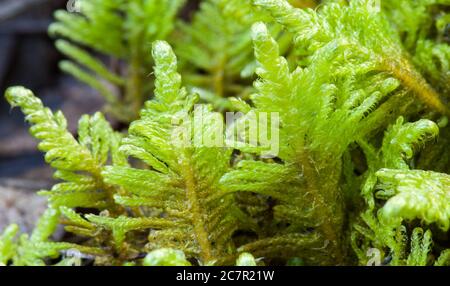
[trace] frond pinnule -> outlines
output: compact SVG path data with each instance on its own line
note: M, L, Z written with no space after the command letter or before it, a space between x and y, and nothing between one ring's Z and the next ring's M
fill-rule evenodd
M2 266L6 266L14 256L17 250L17 247L14 241L19 229L18 225L14 224L13 224L9 226L3 231L3 232L0 237L0 265Z
M411 239L411 252L407 260L407 265L416 266L426 266L428 262L428 257L431 251L432 242L431 233L430 229L425 232L420 228L414 228Z
M412 123L404 123L404 118L400 117L395 124L389 127L385 134L383 141L381 150L384 161L384 167L403 169L408 168L408 160L412 159L416 150L422 148L425 143L437 137L439 133L439 127L433 122L429 120L422 120Z

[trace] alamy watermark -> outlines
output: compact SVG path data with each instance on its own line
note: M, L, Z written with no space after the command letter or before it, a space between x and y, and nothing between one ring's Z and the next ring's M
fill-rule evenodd
M67 11L71 13L80 13L81 11L81 1L79 0L68 0L66 6Z
M95 256L87 254L82 253L80 250L76 249L67 249L69 250L65 250L61 251L62 256L63 260L64 261L66 266L82 266L82 261L83 259L92 261L95 260Z
M369 259L367 263L367 266L381 266L382 264L382 257L381 252L379 249L375 248L371 248L367 251L366 255Z
M369 12L380 13L381 11L381 0L373 0L371 1L367 1L367 9Z
M179 147L225 147L245 150L259 154L264 158L273 158L278 156L280 143L279 142L279 136L280 120L279 113L275 112L268 113L262 112L245 114L238 112L227 112L225 118L225 123L222 116L217 113L210 112L206 106L196 104L192 115L187 112L181 112L172 118L171 123L175 128L171 135L172 144Z

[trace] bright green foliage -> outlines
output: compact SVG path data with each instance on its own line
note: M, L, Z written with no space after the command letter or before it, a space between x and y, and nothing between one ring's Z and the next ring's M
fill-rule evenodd
M67 39L71 41L59 40L55 43L59 50L74 61L63 61L60 65L61 69L94 88L104 96L108 104L107 111L112 113L115 117L122 121L128 122L136 118L144 101L150 97L153 86L147 75L151 73L152 61L149 51L152 42L159 39L165 39L172 31L174 27L174 19L184 0L132 0L128 1L120 0L79 0L77 4L80 9L81 14L59 11L55 14L56 22L50 26L49 33L55 36ZM85 48L92 49L115 60L115 64L110 67L91 55Z
M170 38L176 44L177 52L183 63L183 75L188 86L196 89L205 100L222 109L233 107L221 97L238 95L245 98L251 91L250 85L255 66L251 46L250 27L257 20L267 19L267 14L252 7L251 0L240 1L210 0L202 1L201 8L193 17L192 23L179 21L178 26L175 20L177 13L186 1L182 0L166 0L162 1L150 0L99 0L91 1L81 0L76 3L81 13L58 11L55 15L57 22L51 25L48 33L60 39L56 42L56 48L73 61L62 61L60 65L61 69L97 90L107 101L106 110L119 120L127 123L137 118L144 101L150 97L154 82L149 77L153 62L149 52L152 41ZM279 35L280 41L284 43L284 50L288 51L291 45L290 36L274 25L273 33ZM291 0L292 4L298 7L313 7L317 4L312 0ZM108 63L91 55L85 48L91 49L108 58ZM170 36L174 30L175 36Z
M431 240L431 233L429 230L424 234L423 230L419 228L415 228L413 232L411 240L411 252L407 259L407 265L423 266L427 265L428 255L431 248L432 241Z
M155 250L151 252L145 257L144 262L144 266L191 266L191 263L187 261L185 255L182 251L171 249L161 249Z
M375 173L379 180L378 188L384 190L377 193L377 197L385 198L389 198L380 213L381 217L386 221L393 221L393 224L399 224L395 220L420 218L427 223L438 223L446 232L450 225L450 176L438 173L422 171L408 171L383 169Z
M428 170L450 174L450 150L448 147L450 144L450 125L448 125L448 118L445 117L438 122L441 128L439 137L436 141L426 145L423 151L417 159L416 161L417 169Z
M112 197L116 190L114 187L105 183L101 173L103 166L110 160L119 165L127 164L123 156L118 153L118 145L121 138L120 134L114 132L104 118L102 114L98 113L91 117L86 115L82 117L79 123L79 137L77 141L71 133L67 131L67 123L64 115L60 112L53 114L48 108L44 108L41 101L33 95L31 91L18 87L7 89L6 98L12 106L19 106L26 116L26 120L31 123L30 133L41 141L38 146L40 150L46 153L45 158L46 162L56 169L55 178L65 181L54 186L51 191L41 192L49 197L49 203L56 208L60 206L77 207L86 207L102 209L107 208L116 209Z
M448 36L444 35L448 32L448 25L450 22L450 15L447 10L450 6L450 1L446 0L420 0L416 1L402 0L383 0L381 4L388 17L400 35L405 47L413 56L413 62L418 68L427 78L443 95L448 95L450 91L450 49Z
M245 98L252 92L251 82L255 67L255 63L253 55L251 35L251 26L256 21L268 19L268 15L252 7L250 0L231 1L227 0L206 0L201 2L201 6L198 12L193 16L192 23L179 22L179 31L175 40L176 52L183 66L183 78L190 87L196 87L195 91L199 93L202 98L222 108L230 108L229 103L220 98L228 96L234 96ZM278 39L283 46L283 52L287 52L291 45L291 35L281 31L280 25L272 25L273 34L277 35Z
M14 226L6 231L0 245L3 249L0 255L0 261L5 264L12 259L13 264L17 266L41 266L46 265L45 259L52 258L58 258L61 254L62 251L76 251L99 256L103 255L105 253L100 249L94 248L63 242L53 242L49 240L51 236L55 231L58 223L59 212L49 207L38 222L36 227L30 237L26 234L22 234L17 242L13 242L12 240L17 231ZM11 255L13 251L15 255Z
M236 262L236 266L257 266L257 264L255 258L249 253L242 253L238 258Z
M250 9L245 1L237 1L209 0L201 3L200 10L194 15L191 25L183 22L179 24L180 33L176 41L176 52L179 56L182 64L186 66L183 77L190 86L204 89L199 91L203 98L207 98L218 105L223 105L227 102L221 103L221 97L242 93L246 93L247 84L240 84L240 75L245 66L251 64L252 58L251 41L249 34L249 28L252 24L247 21L243 23L228 14L225 9L231 9L237 11L246 8ZM199 71L204 72L203 76Z
M220 114L209 111L208 106L193 107L198 97L188 93L181 86L181 76L176 72L177 65L175 56L169 46L163 42L155 42L153 53L156 64L155 70L156 82L155 99L146 103L146 107L141 111L141 118L131 124L128 137L122 142L121 151L128 155L141 161L147 168L123 167L116 166L107 168L103 173L108 183L121 186L125 191L126 195L115 197L116 202L128 207L146 207L142 212L148 218L133 218L119 217L114 220L101 217L88 216L90 221L112 230L117 244L122 243L126 231L146 228L154 229L149 235L146 250L151 250L166 247L184 250L187 256L199 259L202 264L210 263L230 253L231 245L231 236L237 226L238 209L233 205L232 196L225 197L218 185L218 181L228 168L231 152L222 148L212 148L202 143L223 121ZM196 112L202 112L203 120L194 126L192 121ZM191 126L196 129L191 132Z
M404 119L400 117L395 124L389 127L384 137L381 151L383 160L383 166L388 166L394 168L403 169L408 168L408 162L413 158L415 149L422 147L426 141L436 137L439 133L439 128L435 123L428 120L421 120L417 122L404 124Z
M26 89L17 87L6 90L6 97L12 106L20 106L31 126L30 133L41 141L39 147L49 164L56 169L55 177L61 181L50 190L39 192L49 197L49 207L31 235L23 234L17 239L18 226L9 226L0 237L0 265L81 265L90 260L96 265L182 265L232 265L245 266L268 265L450 265L448 242L450 223L450 162L448 114L448 0L382 1L378 8L375 0L320 1L294 0L204 0L192 20L175 23L175 14L183 1L82 0L82 14L59 13L51 31L74 42L58 41L57 46L78 64L63 62L62 67L97 89L108 99L110 111L124 121L132 121L126 135L115 132L100 113L80 118L77 137L68 132L66 120L60 112L53 113ZM60 222L81 244L52 241L51 237ZM113 71L83 48L89 48L120 61L119 70ZM238 110L245 114L225 129L223 110ZM181 62L179 68L174 51L161 38L173 40ZM251 87L252 76L259 77ZM144 103L152 93L154 98Z
M237 219L240 214L231 197L221 193L218 181L228 168L232 150L208 147L203 142L223 120L220 114L209 111L207 106L198 106L204 117L202 125L189 134L194 114L194 107L197 97L188 93L181 86L181 77L176 71L176 59L170 47L165 42L156 42L153 54L156 64L155 70L156 80L155 100L149 101L141 113L141 119L134 122L130 127L128 137L123 140L119 154L118 141L121 136L113 132L101 115L97 114L91 118L85 115L80 121L78 142L66 129L66 122L61 113L54 114L42 106L41 102L25 89L15 88L8 90L6 96L13 106L21 106L29 121L34 125L31 129L32 134L43 141L39 146L41 150L47 152L46 160L58 170L57 177L66 181L55 186L51 191L42 193L50 196L49 202L54 209L62 206L61 211L68 220L66 229L79 235L92 237L94 241L104 241L111 246L110 252L120 252L120 259L129 259L139 251L133 236L131 241L126 241L128 232L152 229L145 247L148 251L162 247L172 247L184 250L188 256L198 258L202 264L212 263L232 253L231 235L238 226ZM69 208L80 207L108 209L99 215L79 215ZM148 168L141 169L130 167L121 153L141 160ZM124 216L124 208L129 208L137 217ZM107 161L115 166L103 168ZM47 255L55 256L54 251ZM45 216L42 221L49 221ZM51 220L54 225L56 218ZM43 258L48 254L42 253Z
M389 24L384 16L376 5L378 1L372 0L353 0L348 5L337 3L332 3L322 6L319 11L295 9L284 0L254 0L255 3L271 12L275 18L295 35L299 53L305 56L307 61L313 59L320 51L333 49L337 50L345 48L345 60L347 64L343 66L336 66L330 65L329 69L336 69L338 74L344 74L350 72L357 76L366 74L371 71L382 76L391 75L400 81L404 87L410 90L428 106L442 113L449 115L449 110L440 99L437 93L414 68L401 42L399 35Z
M407 228L401 223L405 220L419 219L427 224L436 223L446 230L450 221L448 210L450 203L448 195L450 189L448 185L448 175L431 172L410 170L411 161L415 152L428 141L437 136L439 132L437 125L429 120L422 120L412 123L404 123L404 118L399 118L395 124L389 127L384 136L381 148L376 151L374 147L362 141L359 142L367 157L369 169L366 173L366 182L362 189L368 208L361 217L368 228L356 224L352 237L354 248L362 264L367 263L367 251L372 248L382 251L383 258L390 257L389 265L429 265L428 255L431 250L431 233L430 229L424 232L422 228L415 228L410 237ZM375 198L386 202L380 205L376 202ZM409 251L407 245L410 240L411 245Z
M239 163L236 170L226 175L222 180L223 184L232 191L249 191L271 196L277 199L278 205L274 208L276 220L290 223L286 231L288 235L316 228L323 240L332 242L327 246L337 252L330 259L339 259L340 254L337 245L342 238L338 233L342 226L344 201L339 189L340 171L342 167L341 158L350 144L366 133L377 127L367 115L377 112L375 108L383 98L389 95L398 85L397 81L389 78L381 79L377 77L368 81L380 81L381 86L375 91L371 85L361 86L349 73L347 83L343 86L335 85L330 82L335 72L329 67L340 61L340 53L345 52L333 49L321 51L321 57L314 57L307 68L298 68L291 73L286 60L279 56L277 43L271 38L264 24L257 24L253 27L256 57L261 66L257 71L261 78L255 85L259 92L251 98L256 108L247 115L250 116L267 112L278 112L280 116L280 151L278 156L285 164L245 161ZM384 123L380 121L375 124Z
M450 266L450 250L447 250L443 251L435 263L435 266Z
M26 120L31 123L30 133L41 141L37 148L46 153L45 159L52 167L56 169L55 178L64 181L57 184L49 191L41 191L40 194L47 196L49 200L49 214L41 219L42 223L36 230L39 234L44 231L47 235L33 234L29 240L24 234L20 240L19 257L14 259L14 263L27 265L37 263L49 256L58 256L58 251L64 249L64 245L57 245L55 250L52 243L47 243L47 239L52 233L58 223L59 213L59 207L63 206L71 208L80 207L88 208L107 209L114 213L120 213L124 210L114 202L113 195L121 190L116 187L106 183L101 173L106 163L113 163L119 166L127 165L125 157L117 151L122 135L113 131L101 113L90 116L85 115L80 119L78 141L67 129L67 121L61 112L53 113L47 108L43 107L42 102L33 95L31 91L18 87L7 89L6 98L12 106L19 106L26 115ZM44 249L37 248L36 244L42 245ZM29 250L34 250L29 255Z
M5 266L14 256L17 250L16 251L16 246L14 242L14 239L18 232L19 228L16 224L12 224L5 229L4 232L0 238L0 266Z

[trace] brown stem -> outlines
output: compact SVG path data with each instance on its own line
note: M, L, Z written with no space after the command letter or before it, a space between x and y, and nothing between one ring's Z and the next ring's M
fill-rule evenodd
M192 218L192 222L195 234L200 250L200 256L203 262L206 263L212 261L213 258L212 253L212 248L208 238L208 234L205 228L206 224L204 220L204 216L198 199L195 179L193 170L191 169L190 164L183 160L182 167L182 175L185 181L186 195L190 208Z
M411 67L409 63L405 61L399 64L398 61L393 60L389 61L383 61L383 68L388 72L392 73L394 77L400 80L405 87L409 89L425 104L429 107L445 115L450 116L450 111L446 105L441 101L439 95L426 81L420 74Z
M224 56L220 61L220 62L216 68L215 67L213 81L215 93L220 97L224 97L224 82L226 57Z
M119 215L124 213L124 208L121 206L115 203L114 196L117 193L118 189L106 183L105 182L103 177L101 173L101 168L100 166L96 166L95 170L92 171L92 174L96 183L96 184L99 188L100 189L105 191L107 196L107 200L110 205L111 203L111 209L113 214Z
M317 6L317 5L316 1L312 0L291 0L290 2L292 6L296 7L297 8L313 8Z
M142 85L143 82L142 77L142 70L141 63L138 56L134 56L132 60L130 68L130 77L128 82L127 95L127 101L132 104L133 118L137 118L140 110L142 107L143 90Z
M304 176L306 180L307 189L314 199L315 207L315 215L320 224L317 229L329 243L333 254L333 258L338 265L343 263L343 255L341 245L341 236L340 232L342 228L340 221L342 221L340 217L341 213L342 205L340 201L336 201L340 196L333 195L339 190L337 184L329 184L329 182L320 182L320 177L318 172L311 161L311 157L307 151L303 151L298 154L298 163L303 171ZM336 205L339 209L337 213L333 210ZM330 178L326 178L326 180L333 180Z
M145 51L141 48L143 47L144 31L141 31L137 36L130 41L130 59L128 75L125 98L125 105L131 104L132 120L138 117L144 101L144 86L143 88L145 74L143 66L144 62L144 55Z

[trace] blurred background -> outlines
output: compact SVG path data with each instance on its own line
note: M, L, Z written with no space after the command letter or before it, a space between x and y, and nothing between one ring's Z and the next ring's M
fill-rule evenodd
M0 0L0 91L0 167L0 231L11 222L18 223L23 231L29 232L33 226L36 220L46 207L46 199L36 195L36 191L50 187L52 183L52 170L44 163L43 154L36 149L37 142L28 134L28 128L21 113L18 109L12 110L2 95L6 88L15 85L22 85L32 89L49 107L57 109L63 109L71 123L72 130L81 113L99 109L102 103L100 98L87 88L59 71L57 64L61 57L54 47L52 41L47 34L47 29L52 20L52 15L55 10L66 7L66 0Z
M6 87L17 85L22 85L33 90L50 108L64 109L72 125L77 121L80 113L99 109L101 105L101 99L93 94L84 96L91 91L59 71L57 65L60 57L47 33L47 29L52 20L53 11L66 6L66 0L0 0L0 89L2 96ZM20 111L16 109L12 110L1 95L0 105L0 178L40 181L43 185L51 180L52 171L44 164L42 155L36 148L36 141L28 133L27 126Z

